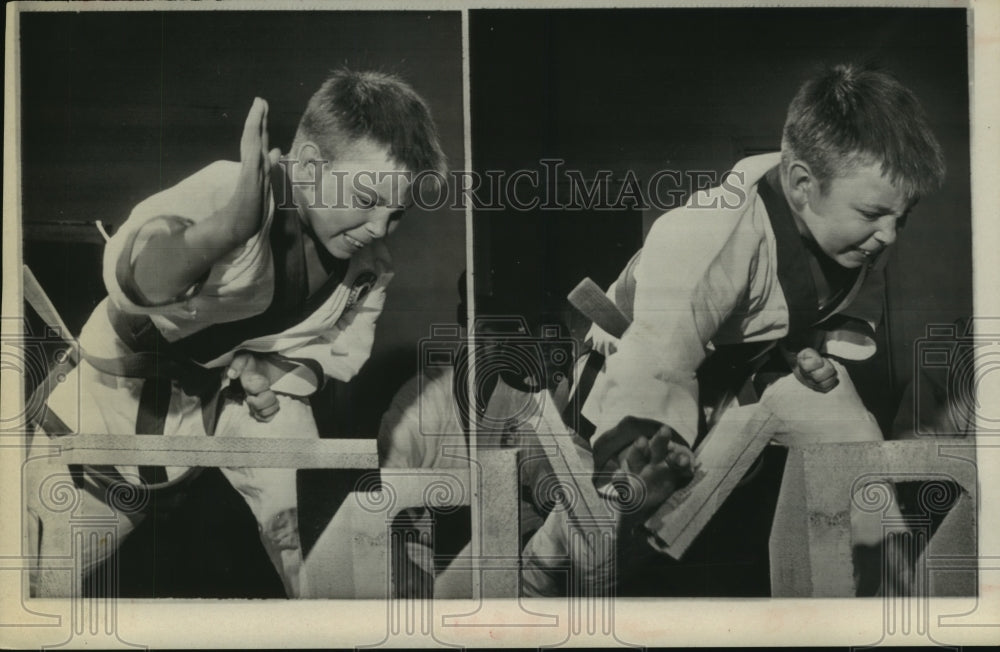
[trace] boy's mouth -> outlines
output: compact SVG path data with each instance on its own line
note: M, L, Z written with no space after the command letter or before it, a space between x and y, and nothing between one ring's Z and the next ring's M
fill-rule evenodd
M881 249L871 250L867 250L860 247L856 247L855 250L858 253L866 260L870 260L875 258L881 251Z
M360 249L364 247L364 243L363 243L348 235L344 233L344 238L347 243L353 248Z

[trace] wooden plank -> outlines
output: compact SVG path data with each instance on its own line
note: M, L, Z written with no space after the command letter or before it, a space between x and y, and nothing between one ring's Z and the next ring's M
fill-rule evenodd
M61 447L61 459L68 464L152 465L188 467L318 468L369 469L378 468L377 448L375 439L316 439L312 440L273 438L202 437L82 434L61 437L52 441Z
M23 297L52 331L57 331L59 335L69 347L66 359L76 365L79 361L78 345L69 328L61 318L55 307L28 266L23 265Z
M696 459L701 465L691 483L674 493L644 524L653 533L650 539L651 545L675 559L680 559L732 492L768 443L778 427L779 420L767 411L758 410L756 406L730 407L696 452Z
M582 280L568 295L568 301L579 311L604 331L616 338L621 338L630 324L630 320L593 280L588 277Z

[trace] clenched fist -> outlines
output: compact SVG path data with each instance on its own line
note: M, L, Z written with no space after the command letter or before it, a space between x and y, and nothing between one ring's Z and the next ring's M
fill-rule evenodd
M227 371L227 377L233 380L239 380L246 395L246 402L252 416L259 421L264 422L270 421L279 410L279 405L276 394L271 390L272 377L276 367L269 362L265 356L243 351L236 353Z
M805 348L797 354L795 367L793 372L797 379L809 388L822 393L828 392L835 388L839 383L837 372L832 363L821 355L813 348Z

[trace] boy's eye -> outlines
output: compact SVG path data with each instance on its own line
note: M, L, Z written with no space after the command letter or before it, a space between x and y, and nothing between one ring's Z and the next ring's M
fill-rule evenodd
M354 195L354 205L359 208L365 210L370 209L378 205L377 198L368 193L360 192Z
M405 209L399 209L392 212L389 217L389 222L391 223L400 221L403 217L405 213Z
M864 218L870 221L874 221L878 220L881 216L881 214L862 211L861 212Z

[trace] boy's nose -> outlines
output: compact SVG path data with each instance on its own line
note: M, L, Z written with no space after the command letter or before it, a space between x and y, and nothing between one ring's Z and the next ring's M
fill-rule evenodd
M892 245L896 241L897 233L896 222L898 218L894 215L888 215L879 220L878 229L875 235L876 239L885 247Z
M367 223L365 228L373 238L382 238L387 234L390 217L392 212L386 208L377 211Z

